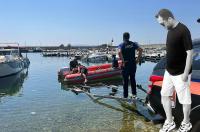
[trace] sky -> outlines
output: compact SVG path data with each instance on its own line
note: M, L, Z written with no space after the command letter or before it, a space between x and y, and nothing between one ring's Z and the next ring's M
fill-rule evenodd
M165 43L167 32L163 27L158 24L155 18L155 14L162 8L166 8L171 10L177 20L185 24L190 30L193 39L200 38L200 23L195 22L200 16L200 0L121 0L0 0L0 43L11 43L16 42L21 44L19 45L34 46L54 46L62 44L67 45L67 44L84 46L85 45L98 45L107 43L111 43L112 38L115 46L122 42L122 36L123 32L129 32L131 35L131 41L136 41L140 44L154 44Z

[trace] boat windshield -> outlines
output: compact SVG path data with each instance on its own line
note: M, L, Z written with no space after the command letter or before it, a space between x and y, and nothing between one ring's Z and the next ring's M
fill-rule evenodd
M0 54L1 56L10 55L10 51L0 51Z
M19 54L18 50L14 49L6 49L4 50L0 50L0 56L8 56L6 55L18 56Z
M196 40L194 40L193 43L193 49L194 53L193 60L193 64L192 69L195 70L196 70L195 73L195 74L199 74L198 76L200 76L200 74L198 71L197 73L197 70L200 71L200 39ZM165 57L161 59L156 65L153 70L153 74L156 75L162 75L164 74L164 70L166 66L166 59Z
M19 54L18 50L12 50L11 53L13 56L18 56Z
M200 60L200 38L198 41L196 40L193 42L194 46L193 44L194 48L194 60Z

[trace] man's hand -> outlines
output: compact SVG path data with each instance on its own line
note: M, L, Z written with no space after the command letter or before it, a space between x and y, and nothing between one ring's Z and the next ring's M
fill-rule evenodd
M186 64L184 72L182 75L182 79L185 83L188 79L188 75L191 68L192 63L193 51L194 50L188 50L186 51L187 53Z
M183 72L182 76L181 76L183 81L186 82L188 79L188 75L184 73Z
M143 49L139 47L137 50L138 52L138 56L136 62L136 64L139 64L140 62L140 60L142 56Z

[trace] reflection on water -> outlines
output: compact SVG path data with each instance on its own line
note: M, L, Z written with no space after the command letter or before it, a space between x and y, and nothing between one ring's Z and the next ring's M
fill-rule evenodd
M103 86L107 87L105 86L109 87L111 85L117 86L122 85L122 78L117 78L115 79L107 81L109 80L104 80L93 82L95 81L91 82L89 82L88 81L87 86L94 87L99 87ZM58 80L61 84L61 89L66 90L72 88L74 88L76 86L81 86L86 85L84 83L72 84L68 84L62 81L59 81L59 78Z
M126 112L123 112L122 122L122 126L119 131L122 132L130 132L134 131L135 127L134 129L134 120L136 120L134 115L130 114L126 109Z
M23 85L24 80L28 75L28 69L26 69L24 70L19 73L15 75L10 76L2 78L0 78L0 97L7 96L9 96L7 95L11 96L17 93L18 92L19 92Z
M144 110L140 107L138 107L139 103L133 103L116 100L112 100L106 99L100 97L98 98L94 98L93 96L86 94L85 94L92 102L103 107L108 110L109 109L113 111L115 111L122 114L122 118L113 122L114 124L113 123L114 126L118 124L119 125L117 129L116 130L112 128L108 129L94 129L91 131L110 131L129 132L146 132L153 131L151 132L158 131L158 127L155 127L152 122L147 122L147 120L137 111ZM95 92L95 94L107 95L112 91L110 90L112 89L103 87L102 84L97 84L92 84L95 86L91 87L91 88L90 92L93 93ZM77 96L78 99L80 95L81 97L83 93L77 93L72 90L74 88L70 88L65 85L61 85L61 89L65 90L68 92L74 92ZM116 95L117 97L122 96L122 90L119 90ZM108 83L116 86L116 84L120 84L118 83L110 83L112 82ZM94 111L93 111L94 113L96 112Z
M129 111L127 109L126 112L123 112L122 123L122 125L120 129L119 128L119 132L157 132L159 129L157 127L153 126L154 125L150 122L145 122L145 120L141 117L137 116Z

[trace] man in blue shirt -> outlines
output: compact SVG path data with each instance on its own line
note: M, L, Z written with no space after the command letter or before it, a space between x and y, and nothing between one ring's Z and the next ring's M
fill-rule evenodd
M124 98L127 98L128 96L128 87L129 77L130 77L132 92L133 96L136 96L136 82L135 77L136 69L136 65L139 61L141 57L143 49L139 47L139 45L135 42L129 41L130 35L128 32L125 32L123 35L123 43L122 43L118 46L119 50L119 56L122 61L122 68L123 84L124 94ZM137 59L135 59L135 51L138 51L138 55Z

